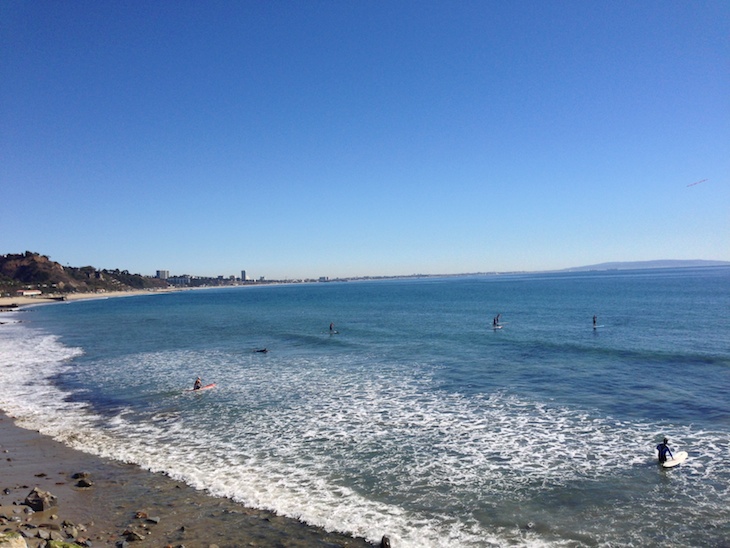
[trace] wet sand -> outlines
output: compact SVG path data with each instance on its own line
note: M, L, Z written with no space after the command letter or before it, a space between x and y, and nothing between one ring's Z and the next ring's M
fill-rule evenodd
M129 544L140 547L207 547L215 544L220 548L249 546L312 547L373 547L371 543L344 534L334 533L265 511L247 508L230 500L213 497L163 475L145 471L138 467L96 457L70 448L38 433L18 427L7 415L0 413L0 505L7 516L12 510L23 520L34 524L72 522L85 530L78 537L87 537L93 546L114 546L126 537L125 532L137 531L142 539ZM34 487L50 492L58 498L57 506L46 511L26 515L19 506ZM73 474L87 471L92 487L79 488ZM1 531L13 524L0 525Z

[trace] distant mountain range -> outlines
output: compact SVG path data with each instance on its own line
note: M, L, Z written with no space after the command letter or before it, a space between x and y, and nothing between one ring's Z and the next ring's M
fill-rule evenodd
M730 266L730 262L726 261L696 260L652 260L650 261L618 262L608 262L585 266L569 268L562 270L574 272L604 270L624 270L647 269L670 268L704 267L723 266Z

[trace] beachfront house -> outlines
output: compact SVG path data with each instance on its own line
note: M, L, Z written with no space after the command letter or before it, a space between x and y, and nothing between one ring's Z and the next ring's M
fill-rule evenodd
M16 296L23 296L27 297L32 296L37 296L42 294L43 293L39 290L35 289L36 290L26 289L20 289L16 291Z

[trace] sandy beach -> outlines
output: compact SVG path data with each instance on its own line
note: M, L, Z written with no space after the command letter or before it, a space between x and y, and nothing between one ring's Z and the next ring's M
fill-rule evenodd
M48 304L63 301L70 301L92 299L116 298L133 296L162 294L174 291L180 291L180 289L160 289L156 290L138 290L91 293L71 293L59 295L21 296L0 297L0 308L19 307L33 305Z
M247 508L231 500L210 496L162 474L148 472L137 466L101 458L75 450L38 433L16 426L12 418L0 411L0 532L25 530L27 534L35 534L37 526L65 534L71 523L77 538L94 546L115 546L124 541L132 541L134 546L207 547L273 546L290 547L373 547L365 540L307 525L295 519L281 517L269 511ZM29 512L23 501L35 487L55 495L58 504L46 511ZM58 299L33 297L0 297L0 308L55 303ZM96 294L70 294L68 300L116 297L161 293L147 290ZM45 546L45 539L27 538L29 547ZM90 487L79 486L79 474L92 483Z

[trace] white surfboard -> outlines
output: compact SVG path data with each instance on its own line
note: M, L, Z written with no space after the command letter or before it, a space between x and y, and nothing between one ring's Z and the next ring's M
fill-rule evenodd
M662 467L669 468L674 467L684 462L688 458L688 453L683 451L679 451L681 452L675 453L673 458L666 461L662 463Z

